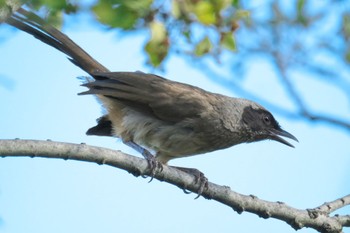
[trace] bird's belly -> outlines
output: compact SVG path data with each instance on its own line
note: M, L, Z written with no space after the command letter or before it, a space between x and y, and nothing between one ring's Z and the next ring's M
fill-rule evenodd
M232 145L232 144L221 143L226 141L221 138L209 132L197 132L192 129L184 127L185 128L178 127L174 128L170 126L168 127L164 127L150 135L147 139L145 146L153 150L157 153L157 158L160 162L165 163L172 159L196 155L205 153L220 149L226 148Z
M139 145L143 146L156 152L157 158L161 163L166 163L171 159L184 157L199 154L201 154L228 147L236 143L227 143L229 135L225 135L223 130L212 129L208 125L205 130L197 128L192 122L186 122L174 123L161 121L155 118L139 114L129 114L128 117L124 117L120 134L123 139L129 138ZM215 134L215 132L223 132L219 135Z

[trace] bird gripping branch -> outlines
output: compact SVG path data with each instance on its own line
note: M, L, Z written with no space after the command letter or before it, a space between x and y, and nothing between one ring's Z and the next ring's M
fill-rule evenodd
M294 146L281 137L286 137L297 141L296 137L281 128L271 113L263 107L256 103L246 99L234 98L209 92L194 86L172 81L156 75L139 72L111 72L94 59L62 32L49 25L37 15L20 8L17 12L8 19L7 23L32 35L43 42L55 48L68 56L70 61L88 73L93 79L82 85L89 89L80 95L90 94L96 95L108 113L97 120L97 125L87 131L87 135L108 136L121 138L123 142L140 152L148 161L152 176L162 169L162 164L166 164L172 159L196 155L230 147L242 143L249 143L269 139L277 141L291 147ZM207 181L203 174L196 169L184 168L177 168L195 175L201 183L199 193L203 191Z

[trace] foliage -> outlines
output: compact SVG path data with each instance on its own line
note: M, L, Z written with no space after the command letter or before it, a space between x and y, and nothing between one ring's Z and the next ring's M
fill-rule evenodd
M156 67L161 65L171 49L197 56L203 56L209 54L213 54L218 55L223 48L235 52L236 46L234 35L235 31L238 27L238 21L244 19L248 19L249 13L241 9L238 1L224 0L208 0L202 1L190 0L157 1L149 0L100 0L89 6L89 10L96 16L96 20L110 28L116 28L129 31L148 29L150 34L149 40L144 47L148 55L148 60L151 65ZM62 13L71 14L76 13L84 9L83 3L76 1L54 0L31 0L30 3L34 9L46 8L46 18L57 26L62 22Z
M244 78L249 70L247 61L258 55L266 56L274 68L281 83L294 105L294 110L287 109L283 106L276 106L269 102L259 101L272 110L290 117L322 121L350 130L350 122L339 117L327 115L322 115L312 112L293 84L293 72L302 72L306 76L334 85L350 100L350 86L347 76L349 71L350 55L350 8L347 1L335 0L322 1L300 0L287 2L275 0L264 3L249 2L234 0L170 0L166 1L154 0L98 0L89 5L84 1L64 0L30 0L29 5L44 13L48 20L57 25L61 24L64 19L64 14L74 14L84 11L92 12L98 22L111 29L123 30L127 32L136 31L148 31L149 38L144 47L150 66L161 67L171 52L194 58L194 62L208 61L207 57L219 63L224 55L230 56L229 62L225 61L230 67L238 76ZM260 98L243 90L240 84L229 76L223 76L212 70L204 63L202 71L225 85L240 89L244 97L256 100Z

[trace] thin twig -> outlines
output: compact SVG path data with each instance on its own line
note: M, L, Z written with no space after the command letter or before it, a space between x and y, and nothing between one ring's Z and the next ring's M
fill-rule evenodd
M285 108L285 107L274 104L267 100L255 95L252 93L244 89L240 84L229 78L223 76L212 70L209 66L205 65L199 61L194 64L206 74L209 79L214 81L218 83L222 86L228 88L228 89L237 93L241 96L258 102L270 110L283 116L287 118L295 120L298 119L307 119L314 122L323 122L335 126L343 128L350 130L350 121L343 120L336 117L330 116L321 115L316 113L311 113L303 103L300 97L295 97L295 103L301 103L300 108L303 110L301 111L294 112ZM289 92L292 95L297 95L292 87ZM289 81L284 84L288 86L292 85L290 81Z
M275 59L275 63L277 67L278 73L279 71L279 76L287 92L290 96L299 109L299 115L308 119L312 121L318 121L327 123L345 128L349 130L350 130L350 122L333 117L320 115L313 113L311 113L300 96L295 89L294 85L292 83L289 78L285 69L285 67L282 60L282 56L277 52L273 52L272 55L273 55Z
M309 112L304 112L303 115L307 118L312 121L319 121L331 124L337 126L339 126L348 130L350 130L350 122L344 121L346 120L337 119L336 117L332 117L321 115L313 114Z
M307 108L299 95L295 89L294 86L288 78L284 62L283 61L282 55L278 52L276 51L272 51L272 55L275 60L275 63L277 67L276 71L277 70L279 74L278 76L280 77L281 81L285 88L287 93L289 93L290 96L302 113L307 112Z

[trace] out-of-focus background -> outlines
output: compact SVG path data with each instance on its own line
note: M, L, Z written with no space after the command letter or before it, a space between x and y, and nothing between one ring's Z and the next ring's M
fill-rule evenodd
M299 138L294 149L273 141L239 145L228 149L172 161L171 165L198 168L214 183L230 186L234 191L244 194L253 194L268 201L281 201L300 209L312 208L350 193L349 179L350 175L350 113L349 109L350 87L349 67L350 53L350 5L348 1L247 1L181 1L148 1L146 7L155 11L137 15L125 1L81 1L76 14L59 15L66 6L52 10L48 20L62 26L63 31L96 59L113 71L137 71L152 72L170 79L195 85L210 91L237 97L249 98L262 104L273 113L283 128ZM238 214L231 209L219 203L201 198L194 200L195 194L185 195L180 189L168 184L135 177L122 170L84 162L30 158L2 158L0 162L0 232L8 233L27 232L43 233L50 232L214 232L295 232L287 223L272 219L262 219L255 215L247 213ZM110 148L138 155L115 138L86 136L85 132L103 112L93 96L76 96L83 90L77 77L88 75L68 61L64 55L34 38L7 25L0 25L0 139L20 138L82 143ZM349 214L350 208L346 207L336 213ZM33 0L32 6L39 8L42 2ZM299 232L315 232L308 228ZM46 11L40 8L38 12L45 15ZM52 7L54 1L45 1ZM139 19L135 23L130 15ZM218 23L220 19L232 21ZM114 21L107 17L116 15ZM110 13L107 9L117 9ZM143 3L147 1L128 1Z

